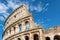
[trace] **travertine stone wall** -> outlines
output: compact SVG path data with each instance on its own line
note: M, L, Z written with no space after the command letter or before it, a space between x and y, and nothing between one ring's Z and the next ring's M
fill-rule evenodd
M17 21L18 20L28 16L31 15L27 10L27 8L25 6L21 5L20 7L12 12L11 16L7 18L5 25L5 29L10 25Z

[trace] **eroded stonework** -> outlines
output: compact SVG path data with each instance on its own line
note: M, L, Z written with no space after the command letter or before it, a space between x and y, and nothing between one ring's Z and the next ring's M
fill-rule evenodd
M21 5L11 13L7 18L4 25L4 32L2 38L3 36L3 40L60 40L60 27L58 26L54 28L50 28L49 30L43 30L42 26L35 26L33 21L32 18L32 14L29 12L28 11L25 5Z

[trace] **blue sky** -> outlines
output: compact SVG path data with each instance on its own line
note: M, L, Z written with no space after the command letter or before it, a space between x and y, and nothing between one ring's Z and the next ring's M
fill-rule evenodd
M60 26L60 0L0 0L0 40L2 40L2 35L4 27L4 22L8 15L10 15L12 11L22 4L25 4L27 7L30 13L31 12L33 16L33 18L35 25L42 25L44 29L48 29L48 28L56 26Z

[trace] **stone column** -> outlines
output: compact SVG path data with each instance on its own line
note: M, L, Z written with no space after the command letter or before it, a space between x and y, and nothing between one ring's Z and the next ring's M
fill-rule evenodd
M8 29L8 36L10 36L10 31Z
M30 28L31 30L33 26L34 29L35 25L34 27L34 22L33 21L31 16L29 21L30 23Z
M25 23L26 22L22 22L22 31L25 31L26 30Z
M51 40L55 40L54 39L53 33L50 38Z
M25 40L25 36L23 34L21 37L21 40Z
M45 39L42 29L39 30L40 33L39 40L45 40Z
M34 34L30 33L30 38L28 39L33 40L33 35Z
M14 28L12 26L11 31L11 35L15 34L14 33Z
M52 37L51 40L54 40Z
M16 33L19 33L19 25L17 23L16 28Z

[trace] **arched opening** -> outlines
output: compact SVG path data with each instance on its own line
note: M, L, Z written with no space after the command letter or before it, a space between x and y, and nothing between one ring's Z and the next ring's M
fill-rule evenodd
M27 21L25 22L26 30L30 29L29 28L29 22Z
M55 35L57 36L54 36L54 40L60 40L60 36L59 35Z
M46 40L50 40L50 38L48 37L46 37Z
M39 40L39 36L36 34L33 35L34 39L35 40Z
M21 40L19 37L18 40Z
M9 30L10 32L11 35L11 29Z
M14 26L14 34L16 30L16 29Z
M29 37L27 36L25 36L25 40L29 40Z
M20 23L19 27L20 33L22 30L22 25Z

